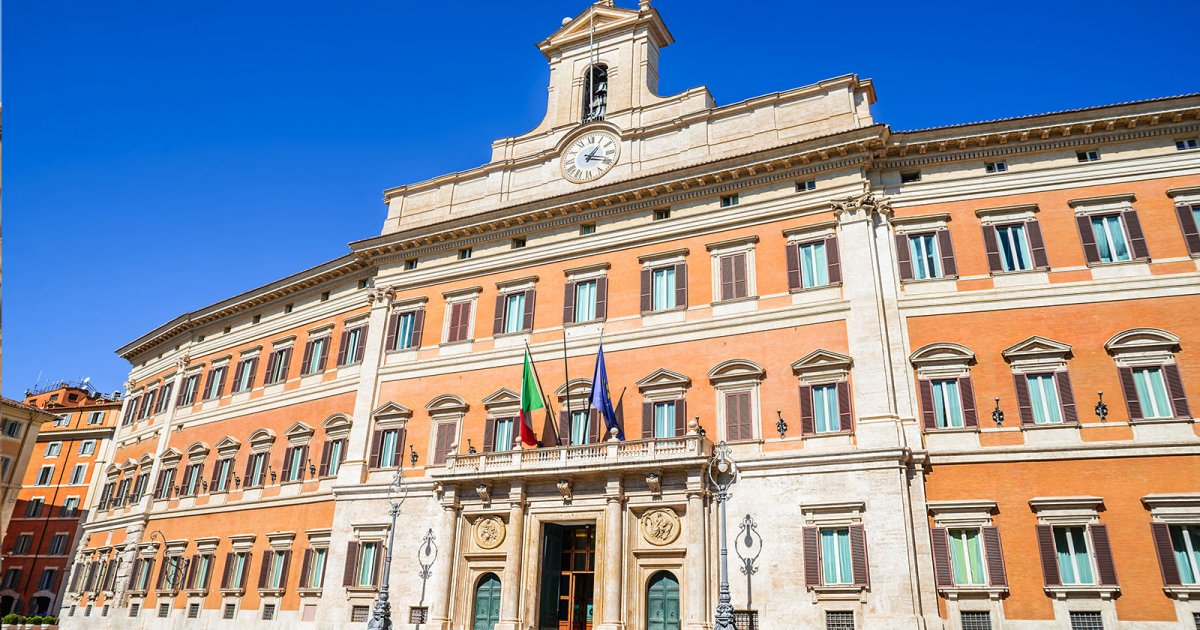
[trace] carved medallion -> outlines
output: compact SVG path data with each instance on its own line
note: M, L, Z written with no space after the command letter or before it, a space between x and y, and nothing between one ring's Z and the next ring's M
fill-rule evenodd
M504 522L498 516L487 516L479 519L475 522L473 533L473 537L477 546L482 549L494 549L500 546L504 542L506 530Z
M675 541L679 535L681 528L680 520L674 511L668 508L658 508L646 512L639 521L644 539L652 545L661 546L669 544Z

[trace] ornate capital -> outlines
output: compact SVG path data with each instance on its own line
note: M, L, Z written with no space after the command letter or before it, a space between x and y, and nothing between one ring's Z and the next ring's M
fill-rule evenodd
M842 221L850 217L844 215L853 215L861 213L865 217L876 214L886 217L891 217L893 213L890 201L876 196L874 192L868 190L858 195L852 196L840 201L833 201L832 205L836 219Z
M185 368L189 365L190 361L190 355L186 353L176 359L176 367L181 370Z
M374 305L377 303L380 305L390 305L395 299L396 291L394 286L390 285L386 287L374 287L368 290L367 295L368 303Z

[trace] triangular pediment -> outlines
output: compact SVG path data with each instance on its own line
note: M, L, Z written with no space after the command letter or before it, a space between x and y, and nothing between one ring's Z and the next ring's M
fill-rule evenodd
M483 399L483 404L487 407L514 404L520 404L520 396L513 390L506 388L501 388Z
M637 10L617 7L611 2L602 1L592 5L573 18L564 19L564 24L538 45L544 51L582 40L587 41L638 22L641 12ZM661 30L665 32L665 25ZM661 19L657 20L661 25Z
M290 439L308 437L312 436L315 432L314 428L302 422L296 422L285 431L285 436Z
M1071 354L1071 345L1034 335L1002 351L1002 356L1010 362L1014 359L1040 356L1051 357L1060 357L1065 358Z
M182 458L182 454L178 449L171 447L160 453L160 459L165 462L172 461L177 461Z
M215 448L221 451L236 450L241 447L241 442L231 437L227 436L216 443Z
M388 401L376 409L372 415L376 418L399 417L411 417L413 411L405 406L393 401Z
M660 368L637 382L638 390L643 390L662 387L689 387L691 383L690 378L684 375L668 370L664 368Z
M791 364L792 371L797 372L829 368L849 368L852 363L852 358L846 355L824 349L817 349L804 356Z

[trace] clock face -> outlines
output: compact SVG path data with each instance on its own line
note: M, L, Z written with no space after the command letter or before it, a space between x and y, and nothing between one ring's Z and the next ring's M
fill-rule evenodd
M618 139L610 133L597 131L584 134L571 142L561 156L561 167L563 175L570 181L577 183L586 183L597 179L609 171L619 158L620 146Z

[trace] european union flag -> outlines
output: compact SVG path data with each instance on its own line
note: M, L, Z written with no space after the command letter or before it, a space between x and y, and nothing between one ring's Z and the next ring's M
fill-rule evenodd
M589 401L592 408L597 410L604 420L607 434L613 429L617 429L617 438L621 441L626 440L623 431L617 421L615 408L611 399L602 346L601 344L598 353Z

